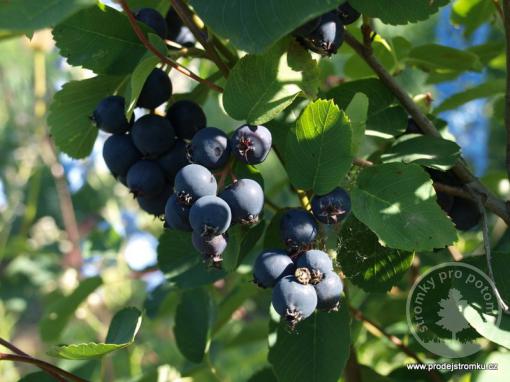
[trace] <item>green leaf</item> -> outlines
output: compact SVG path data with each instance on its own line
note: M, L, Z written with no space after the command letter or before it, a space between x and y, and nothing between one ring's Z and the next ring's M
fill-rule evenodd
M11 0L7 1L3 1L0 7L0 29L5 29L15 31L31 31L56 25L56 24L85 7L93 5L96 1L94 0L47 0L43 1L39 0Z
M318 194L324 194L336 187L347 173L352 164L351 143L351 134L349 121L345 114L336 106L332 100L317 100L307 106L297 121L296 128L290 131L287 140L285 157L287 170L291 181L296 187L307 190L312 190Z
M407 126L408 116L404 109L400 106L392 106L396 103L396 99L392 92L378 79L365 79L361 80L347 82L338 86L326 93L327 98L333 98L336 104L342 109L346 109L352 101L354 97L358 92L364 94L369 98L369 103L366 126L366 134L383 138L390 138L399 135L404 132Z
M239 264L240 250L242 242L245 232L242 226L238 224L230 228L228 232L228 244L226 249L223 255L223 267L226 271L231 272L235 270Z
M44 316L40 322L39 327L41 338L46 342L54 341L58 339L76 310L86 299L93 292L102 284L102 279L99 277L93 277L81 281L79 285L71 294L60 299L46 309Z
M53 377L44 372L40 371L36 372L25 375L25 376L18 380L18 382L54 382L55 380Z
M113 318L109 328L105 343L85 343L66 345L59 345L52 349L49 354L56 357L72 360L85 360L103 357L107 354L127 347L132 344L140 327L142 319L142 313L137 309L133 307L121 309Z
M383 293L390 290L401 278L407 271L411 265L414 257L412 252L402 251L381 246L376 235L356 219L352 216L343 224L341 234L339 238L338 253L337 260L341 266L346 277L355 284L368 292Z
M54 39L61 55L65 57L71 65L84 67L90 69L99 74L127 74L132 72L144 54L146 50L133 31L126 16L110 7L105 7L104 11L97 7L90 7L79 12L68 18L54 28L53 33Z
M208 0L189 0L191 4L198 14L211 29L221 36L227 38L240 49L252 53L260 53L304 23L334 8L342 2L341 0L267 0L262 4L256 0L216 0L212 2Z
M248 382L278 382L278 381L272 369L273 368L268 367L258 371L254 374L248 379Z
M237 62L228 77L223 96L223 105L226 111L232 118L252 124L262 124L271 120L291 104L301 91L297 84L301 79L301 74L290 69L286 62L283 45L279 44L274 47L263 55L247 55Z
M368 109L369 105L369 100L367 96L362 93L356 93L346 109L346 113L349 117L351 122L351 128L352 136L351 149L353 156L357 153L364 139L366 126Z
M440 138L429 136L410 134L401 137L397 139L389 150L382 154L381 159L383 163L414 163L443 171L446 171L454 165L460 157L460 147L454 142Z
M429 0L415 0L411 1L393 0L376 1L372 0L349 0L350 4L366 16L378 18L385 24L400 25L425 20L431 15L437 12L439 8L448 4L450 0L435 0L432 2Z
M499 325L497 323L497 312L495 309L492 313L482 312L479 307L482 302L480 299L482 294L475 293L473 288L466 286L464 282L453 279L452 286L458 289L469 303L463 310L462 313L471 326L482 336L495 343L510 349L510 317L503 313ZM507 304L510 302L510 281L507 274L508 261L506 252L492 252L492 266L496 285L501 296ZM486 256L482 255L465 259L464 262L477 267L488 276L486 260ZM495 301L495 295L491 290L492 301Z
M78 159L87 157L91 152L99 130L91 122L90 117L100 100L105 97L114 93L116 89L120 87L125 78L116 76L98 76L93 78L80 81L73 81L65 84L61 90L55 94L48 115L47 120L54 141L59 149L73 158Z
M130 82L126 97L127 102L126 105L126 115L129 121L136 106L136 103L145 82L147 78L154 68L160 61L159 58L150 52L147 52L143 58L139 61L130 78ZM149 33L149 40L162 54L166 55L167 49L160 38L154 34Z
M407 60L410 63L429 71L449 70L456 71L481 70L483 67L477 55L470 52L436 44L428 44L415 47L409 52Z
M311 381L332 382L338 381L346 364L349 355L350 343L350 319L345 301L341 303L339 312L317 312L312 316L300 323L296 329L297 333L290 333L283 321L278 325L275 342L270 347L268 359L271 364L279 382Z
M467 36L471 35L476 29L484 23L490 20L495 11L494 4L484 0L456 0L452 6L451 19L452 23L458 25L464 25L464 34Z
M287 62L289 67L296 72L302 72L302 81L300 86L303 91L308 97L312 98L316 97L320 86L320 72L317 61L312 58L311 52L306 49L298 42L293 40L289 45L287 56Z
M199 253L193 247L191 239L191 233L177 230L166 230L159 239L159 242L157 250L158 256L158 265L160 269L168 278L172 278L189 270L201 261Z
M284 210L280 210L273 216L265 232L264 241L264 248L286 249L285 245L281 237L280 230L280 225L281 219L283 215L286 211Z
M465 89L461 92L453 95L443 101L433 112L438 113L448 110L455 109L473 100L481 98L491 97L504 94L506 86L505 80L501 79L495 79L473 87Z
M360 173L357 186L353 189L351 195L354 215L375 233L383 245L394 248L410 251L425 251L443 247L449 245L456 240L456 232L452 223L447 217L436 202L435 193L430 179L426 172L419 166L414 164L407 164L392 163L373 166L365 169Z
M193 289L183 293L179 304L176 309L174 333L176 342L180 352L190 361L195 363L199 363L203 360L208 339L210 315L210 299L208 293L203 289Z

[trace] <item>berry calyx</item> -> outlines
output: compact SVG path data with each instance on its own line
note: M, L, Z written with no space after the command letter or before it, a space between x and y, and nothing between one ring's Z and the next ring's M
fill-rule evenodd
M348 193L343 189L338 187L326 195L316 195L313 197L311 202L313 214L317 220L325 224L336 224L344 219L351 210L351 201Z
M259 125L244 125L235 130L231 140L231 145L233 153L237 158L245 163L253 165L261 163L265 160L271 149L272 141L272 136L269 130L265 126Z

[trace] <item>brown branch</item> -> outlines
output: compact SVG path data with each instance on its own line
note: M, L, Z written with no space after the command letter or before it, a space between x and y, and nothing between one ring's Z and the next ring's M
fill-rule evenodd
M420 109L413 100L399 85L392 76L369 50L346 30L345 37L346 43L352 47L365 61L372 69L386 86L393 93L424 133L433 136L440 137L439 133L432 123ZM510 212L505 201L501 200L482 184L460 160L452 169L460 180L469 188L483 197L484 204L487 208L500 217L505 221L507 225L510 225Z
M222 93L224 89L217 85L200 77L185 67L163 55L159 50L150 43L143 32L140 28L136 19L125 0L117 0L126 14L133 30L137 36L140 41L145 47L148 50L160 59L162 63L166 64L172 67L179 72L192 79L200 83L205 85L215 91Z
M361 373L360 364L359 364L355 347L351 345L350 348L350 352L345 369L345 374L344 374L346 382L362 382L362 377Z
M34 365L45 371L49 370L53 371L57 375L61 376L59 380L63 380L65 382L66 380L61 378L64 377L75 382L88 382L88 381L47 362L28 356L13 354L0 353L0 361L9 361L25 363Z
M187 6L187 5L182 2L182 0L170 0L171 5L177 14L204 48L208 56L217 66L226 79L228 77L230 69L223 61L217 52L213 44L208 40L207 35L204 31L199 28L193 19L193 14Z
M498 13L501 18L502 21L504 22L505 19L503 9L500 3L499 4L499 0L492 0L492 2L494 5ZM504 1L506 0L502 0Z
M385 329L373 321L367 318L360 310L353 307L349 305L349 308L353 317L360 321L362 321L366 329L372 334L377 337L384 336L392 343L404 353L415 360L417 362L421 364L425 362L413 351L406 345L405 345L401 339L393 335L386 332ZM435 382L441 382L442 380L437 371L433 370L429 371L430 379Z
M502 14L502 18L505 31L506 41L506 94L505 117L505 124L507 137L506 150L506 161L507 173L510 180L510 0L503 0Z

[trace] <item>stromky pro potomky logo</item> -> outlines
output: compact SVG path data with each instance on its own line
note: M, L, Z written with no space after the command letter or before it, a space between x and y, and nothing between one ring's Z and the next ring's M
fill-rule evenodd
M498 326L501 318L501 310L494 292L493 284L486 274L475 267L464 263L446 263L432 268L417 281L411 290L407 302L407 319L411 332L420 344L429 351L440 356L451 358L459 358L468 356L475 353L481 349L479 342L480 336L470 324L470 319L476 315L480 315L492 321Z

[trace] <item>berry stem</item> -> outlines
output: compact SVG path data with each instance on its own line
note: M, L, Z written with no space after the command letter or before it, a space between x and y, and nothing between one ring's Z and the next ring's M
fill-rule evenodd
M299 189L295 189L299 199L302 206L305 210L310 211L311 209L311 203L309 198L307 194L304 190Z
M386 86L396 97L411 116L424 133L432 136L441 137L434 125L420 109L404 89L402 89L392 75L388 72L371 52L351 34L346 31L345 36L346 43L351 46L354 50L372 69ZM470 189L484 196L483 202L486 207L505 221L507 225L510 225L510 209L506 202L499 198L484 185L471 172L461 159L452 169L455 173L466 185ZM508 28L510 34L510 15L509 17ZM507 112L509 115L509 124L510 122L510 113L507 106Z
M510 180L510 0L503 0L503 23L505 31L506 41L506 86L505 109L505 124L507 136L506 149L506 161L507 173Z
M145 47L148 50L160 59L162 63L167 64L186 76L220 93L223 93L224 89L217 85L207 80L200 77L185 67L176 62L173 61L167 57L163 54L147 40L146 36L140 28L136 19L128 5L125 0L118 0L118 2L127 16L133 30L137 36L140 41Z
M237 179L233 173L234 158L231 158L226 165L222 171L214 175L221 177L218 181L218 189L221 190L224 188L225 182L228 176L230 176L234 181L237 180Z
M203 31L198 27L193 18L193 14L187 6L180 0L170 0L171 5L177 14L204 48L208 57L213 61L226 79L228 77L230 69L223 61L217 52L213 44L207 39L207 31L204 27Z

